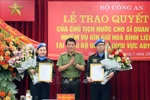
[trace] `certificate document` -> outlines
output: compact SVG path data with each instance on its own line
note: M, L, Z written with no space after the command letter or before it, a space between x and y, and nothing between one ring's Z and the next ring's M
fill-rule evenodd
M101 82L104 81L104 69L102 68L102 64L90 64L90 76L93 81L97 81Z
M52 63L39 63L39 68L38 81L43 82L52 82L52 71L53 67Z

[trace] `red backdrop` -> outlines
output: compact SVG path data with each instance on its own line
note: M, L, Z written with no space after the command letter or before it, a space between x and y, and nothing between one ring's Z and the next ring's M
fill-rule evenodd
M116 98L111 100L150 100L150 85L149 87L150 81L150 75L148 74L150 71L150 62L148 61L134 61L132 62L133 68L133 70L129 71L121 72L118 74L111 80L112 84L112 99L113 97ZM48 43L48 12L47 14L48 6L48 0L35 0L35 22L6 22L10 25L17 29L22 33L23 33L27 36L39 42L43 42ZM59 73L58 71L56 72L56 76L54 79L54 83L51 84L51 98L56 98L56 94L59 93L60 93L60 84L57 82L59 78ZM23 94L25 94L26 90L29 89L28 86L28 78L26 78L20 82L16 81L15 82L17 85L19 90L19 94L17 94L17 98L18 97ZM89 91L89 85L81 83L81 99L79 100L90 100L89 97L90 96ZM81 77L82 80L83 78L84 72ZM61 0L64 1L71 1L69 0ZM86 1L93 1L91 0L83 0ZM111 0L105 0L108 1L113 1ZM55 71L56 69L57 71L56 67L55 65ZM99 0L94 0L97 1L101 1ZM56 64L56 61L53 62ZM127 0L130 1L132 0Z
M97 39L102 38L106 41L107 44L108 40L110 42L112 47L117 49L120 45L120 47L124 52L127 56L130 56L130 59L139 61L142 60L150 60L150 53L148 49L150 48L150 35L148 35L149 31L150 24L150 20L149 16L150 12L149 8L150 2L135 2L137 1L129 2L107 2L95 1L88 2L84 1L80 2L65 2L62 1L58 2L48 2L48 45L49 47L48 52L48 56L53 59L57 60L60 54L65 51L65 47L64 43L67 38L70 37L74 37L77 42L76 47L77 51L81 52L84 56L84 59L88 60L88 56L94 53L95 53L94 43ZM142 13L139 15L142 17L139 17L138 13ZM141 7L142 9L139 8Z

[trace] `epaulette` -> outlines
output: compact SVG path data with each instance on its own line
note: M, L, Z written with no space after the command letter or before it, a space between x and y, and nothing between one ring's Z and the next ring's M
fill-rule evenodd
M90 56L90 57L97 56L97 53L92 53Z
M97 52L96 54L95 52L94 56L98 56Z
M63 55L67 54L67 52L66 52L62 53L60 54Z
M47 57L49 59L53 59L48 56Z
M51 58L47 58L51 60L53 59Z
M89 54L89 56L94 56L95 54L96 53L93 53Z
M75 51L75 53L80 54L81 54L81 52Z

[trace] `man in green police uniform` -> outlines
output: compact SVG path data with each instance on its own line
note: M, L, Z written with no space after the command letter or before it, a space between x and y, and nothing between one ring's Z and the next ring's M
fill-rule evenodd
M84 71L85 67L85 62L83 57L82 54L79 53L75 51L76 45L76 40L75 42L74 38L68 38L65 43L66 44L67 52L60 55L60 56L57 62L58 70L59 71L61 72L62 80L62 93L70 93L75 94L75 100L79 100L79 95L80 95L79 91L80 87L79 80L81 70L82 71Z

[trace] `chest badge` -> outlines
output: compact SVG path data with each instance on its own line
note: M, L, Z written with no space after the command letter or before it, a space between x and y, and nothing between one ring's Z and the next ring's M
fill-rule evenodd
M99 60L97 59L92 59L92 62L97 62Z

